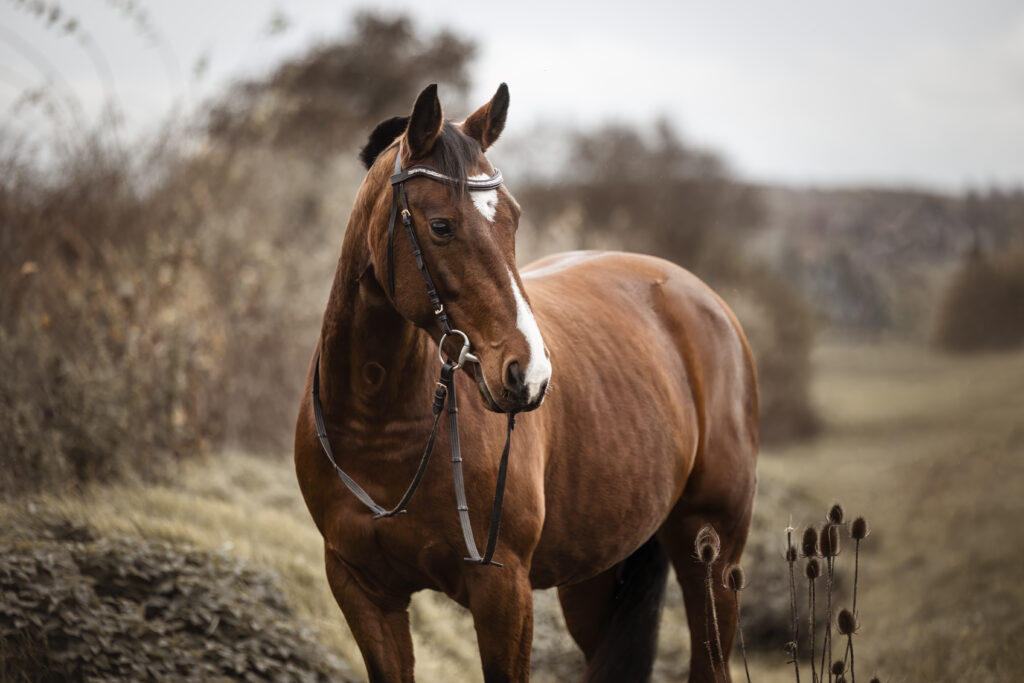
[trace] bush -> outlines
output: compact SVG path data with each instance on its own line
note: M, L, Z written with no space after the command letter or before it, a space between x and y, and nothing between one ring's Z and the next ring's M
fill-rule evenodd
M1024 345L1024 250L1018 250L999 257L987 258L976 252L972 252L951 279L940 304L932 342L941 348L955 352L965 352L1013 348Z
M318 647L315 634L297 625L273 578L250 569L242 560L133 539L93 539L88 529L66 525L56 530L53 538L0 544L0 585L5 599L0 603L0 679L44 681L85 680L210 680L219 679L320 681L353 679L340 662Z
M354 150L378 120L406 112L421 84L433 79L464 91L472 44L444 32L418 36L409 20L359 15L354 32L286 63L262 80L244 82L209 107L200 139L182 130L122 149L100 130L43 162L0 137L0 398L0 453L7 465L0 474L0 494L59 489L123 476L162 477L179 458L231 445L262 452L286 450L292 438L295 415L351 203L363 174ZM384 81L369 76L384 65L392 72Z

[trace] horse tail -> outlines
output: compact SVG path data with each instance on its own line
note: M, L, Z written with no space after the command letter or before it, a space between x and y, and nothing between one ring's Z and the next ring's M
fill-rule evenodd
M631 681L648 681L651 675L656 651L660 615L668 574L669 561L657 540L653 536L622 563L621 576L615 598L615 607L601 637L601 643L589 665L584 679L586 683L597 683Z

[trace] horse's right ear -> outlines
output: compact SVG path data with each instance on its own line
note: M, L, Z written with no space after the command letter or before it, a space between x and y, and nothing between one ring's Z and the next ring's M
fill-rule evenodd
M367 170L372 166L377 157L405 131L410 117L393 117L379 124L371 134L365 146L361 149L359 157Z
M418 97L409 120L406 135L409 146L410 159L422 158L430 154L439 135L443 124L443 114L437 94L437 84L431 84L424 89Z

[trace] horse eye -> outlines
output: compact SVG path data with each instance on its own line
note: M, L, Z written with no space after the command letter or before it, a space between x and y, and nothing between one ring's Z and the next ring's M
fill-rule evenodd
M431 230L437 237L444 238L448 238L454 236L454 227L447 219L432 219L429 224Z

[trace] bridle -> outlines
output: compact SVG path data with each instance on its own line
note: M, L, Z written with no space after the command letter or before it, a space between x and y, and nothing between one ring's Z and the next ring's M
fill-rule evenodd
M425 262L416 233L404 185L409 180L419 177L450 185L463 185L468 191L491 190L500 187L504 179L497 168L490 178L461 180L448 176L429 166L415 165L403 170L401 165L402 151L398 141L394 172L391 177L392 199L388 228L388 285L391 298L395 299L394 264L394 230L399 214L406 230L417 265L423 277L432 308L442 330L438 352L442 365L432 401L433 425L417 471L399 502L390 510L378 505L363 488L340 468L334 457L325 426L319 394L319 350L314 366L312 398L317 435L327 457L340 479L353 495L374 513L374 520L406 513L406 507L422 480L432 453L441 414L447 404L451 456L458 514L468 554L467 561L483 565L503 566L492 560L495 551L500 525L511 437L515 424L515 412L507 412L507 434L499 466L488 537L484 553L479 553L472 530L465 490L459 434L455 372L469 362L479 364L479 359L470 352L471 344L465 333L453 327ZM444 342L450 336L461 336L463 343L456 361L445 359ZM491 398L492 407L501 410Z

